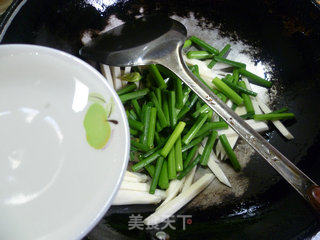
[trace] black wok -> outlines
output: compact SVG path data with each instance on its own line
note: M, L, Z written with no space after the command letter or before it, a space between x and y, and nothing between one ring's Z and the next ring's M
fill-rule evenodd
M139 15L152 13L158 11L182 19L187 26L191 18L199 24L193 28L216 31L220 38L227 39L235 46L239 43L246 46L245 49L235 47L234 51L238 52L256 64L265 66L266 76L275 81L276 91L272 106L276 108L287 106L296 114L298 120L285 123L296 138L288 142L271 126L271 130L266 136L271 144L275 146L319 184L320 180L320 13L320 9L316 1L290 0L276 1L272 0L246 1L219 0L159 1L150 0L146 1L111 1L77 0L65 1L17 0L0 19L0 43L25 43L49 46L66 51L77 56L82 45L81 40L84 32L90 32L93 36L107 25L113 24L115 18L125 21ZM180 214L192 214L192 223L182 230L181 219L176 222L176 231L166 227L165 231L173 239L309 239L319 231L320 227L317 216L305 201L266 164L258 155L254 154L248 164L243 170L239 179L247 179L245 190L241 195L226 194L222 196L223 201L218 204L204 204L204 198L210 198L210 193L197 197L191 205L181 210ZM158 230L128 230L128 223L130 214L146 216L154 210L154 206L125 206L121 207L112 207L96 228L88 235L86 239L125 239L129 237L135 239L153 238ZM31 216L23 216L26 221Z

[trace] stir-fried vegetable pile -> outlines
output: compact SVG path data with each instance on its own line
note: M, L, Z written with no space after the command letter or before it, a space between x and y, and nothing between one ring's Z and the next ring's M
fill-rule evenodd
M131 190L144 191L140 197L149 198L145 190L156 197L149 202L157 203L164 198L159 189L167 190L165 200L152 216L146 219L145 224L156 224L163 220L160 216L166 214L166 217L178 210L212 181L213 175L205 175L196 182L192 183L197 167L209 167L217 178L228 186L232 186L220 167L216 154L220 154L222 160L225 153L235 171L241 171L241 165L233 149L238 138L237 134L218 116L171 71L162 66L156 65L151 65L143 67L135 67L119 78L128 84L116 90L125 107L130 128L131 140L130 159L133 163L131 168L133 172L144 172L149 175L151 180L147 183L134 180L132 182L125 178L118 197L118 203L128 204L127 200L122 203L120 195L126 196L124 190ZM294 118L294 113L288 113L287 107L272 112L261 100L256 92L252 91L250 83L264 87L270 88L272 83L246 70L246 64L225 58L232 46L228 44L220 51L193 35L184 44L185 50L192 46L199 49L186 52L186 60L191 72L208 87L224 102L232 102L232 109L257 131L265 131L269 128L264 121L271 120L284 136L289 139L294 138L279 120ZM214 66L219 63L229 66L231 71L225 73L221 78L214 76L208 82L208 77L202 79L203 72L212 73ZM139 197L134 198L131 203L147 203L143 200L139 201ZM127 178L134 178L136 173L128 172ZM237 111L240 107L246 111Z

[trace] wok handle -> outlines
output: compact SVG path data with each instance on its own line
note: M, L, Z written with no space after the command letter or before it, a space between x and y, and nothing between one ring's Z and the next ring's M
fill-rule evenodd
M311 186L308 190L308 195L309 201L310 203L317 212L320 213L320 187L315 185L316 186Z
M251 127L221 100L200 80L193 75L188 68L183 59L182 50L182 41L179 47L178 45L176 49L169 54L159 59L157 59L153 62L163 65L175 73L179 77L212 109L227 122L229 126L262 156L269 164L311 204L315 209L319 209L320 190L318 186L306 175L266 140Z

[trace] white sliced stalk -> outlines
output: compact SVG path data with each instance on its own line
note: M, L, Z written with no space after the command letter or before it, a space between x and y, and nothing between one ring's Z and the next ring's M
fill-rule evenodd
M244 106L240 106L236 108L235 113L240 116L241 115L248 113L247 112L245 107Z
M227 129L217 130L218 134L220 135L225 134L230 143L230 145L233 147L234 147L236 143L239 136L238 135L233 129L229 128ZM260 121L256 121L251 119L250 120L246 120L246 123L252 127L255 131L259 132L263 132L268 130L268 125L264 122ZM220 140L217 144L215 151L217 156L222 160L225 155L225 152L220 142ZM233 144L233 146L231 144L232 142ZM221 156L222 154L222 158Z
M229 187L232 187L231 184L226 176L216 161L218 160L214 153L212 152L211 152L208 163L207 164L210 169L215 175L219 180L222 183Z
M231 136L228 138L227 136L227 138L232 149L234 148L239 137L238 135L236 136ZM221 144L222 150L220 155L220 159L223 160L225 159L226 155L226 153L222 145ZM219 140L220 144L222 143Z
M184 55L184 59L187 64L192 65L198 65L200 76L206 76L212 78L213 74L214 75L212 70L208 68L206 63L200 60L196 59L190 59L185 56Z
M176 179L170 181L168 189L166 190L166 194L167 196L165 200L156 210L160 209L161 208L168 202L178 195L178 194L181 190L183 186L185 179L185 177L180 180Z
M119 190L112 204L113 205L122 205L141 204L156 204L160 202L161 201L161 197L157 195L153 194L150 194L146 192L137 191L127 190Z
M233 104L231 100L228 100L226 103L229 108L231 108Z
M133 182L123 181L121 184L120 189L123 190L128 190L137 191L148 192L150 188L150 184L146 183L138 182Z
M227 74L231 74L232 76L232 69L233 69L230 65L223 63L217 62L212 69L215 72L220 71L220 72L225 74L225 75ZM206 63L209 63L205 65L208 65L210 62L210 60L206 60Z
M120 67L110 67L111 72L113 80L114 87L116 91L122 88L122 81L120 79L121 75L121 71Z
M218 179L220 182L228 186L229 187L231 187L231 185L228 179L220 167L217 163L216 161L218 161L217 156L213 153L215 152L211 151L208 162L208 166L213 173ZM201 144L199 147L199 152L201 155L204 149L204 148Z
M124 181L121 183L120 190L126 190L137 191L146 192L148 193L150 189L150 184L148 183L134 182L130 182ZM167 195L166 192L167 191L156 189L154 194L160 197L162 201L164 199L165 199Z
M202 146L206 145L206 143L208 139L208 137L205 137L201 143L201 145L204 145ZM201 154L199 150L198 148L198 153L200 153Z
M262 113L260 108L259 107L256 97L252 96L250 96L254 110L256 114L260 114ZM245 84L247 89L251 91L252 91L251 84L249 82L247 78L243 77L242 78Z
M226 68L230 68L230 66L223 63L217 62L213 67L211 70L215 73L219 74L220 75L224 76L228 74L232 74L232 70L228 72L227 73ZM207 67L209 63L210 63L212 59L208 59L203 61L206 65Z
M141 182L145 182L144 179L140 178L138 178L130 176L125 175L123 179L123 181L132 182L136 183Z
M256 131L259 132L263 132L268 130L268 127L266 123L264 122L260 122L256 121L249 119L251 120L246 120L246 123ZM229 128L228 129L224 129L218 130L216 131L220 134L219 135L225 134L228 137L232 136L236 136L238 135L233 129Z
M209 185L214 178L214 174L208 173L210 174L206 174L190 186L187 190L183 192L173 199L166 204L166 207L161 208L154 213L149 216L144 220L144 224L149 225L155 225L162 222L174 214L189 202Z
M185 182L181 191L182 192L186 191L191 185L193 181L194 177L197 167L198 166L194 166L190 172L189 172L185 178Z
M127 74L131 72L131 67L125 67L124 70L124 74Z
M127 81L122 81L121 79L121 75L122 77L125 73L125 69L121 69L120 67L120 76L118 78L121 84L122 88L126 86L128 83Z
M219 121L219 115L215 113L213 115L213 120L214 122Z
M278 129L281 134L289 140L293 139L294 137L289 131L281 122L282 121L276 120L272 120L274 121L271 121L276 128ZM262 111L266 114L272 112L272 110L265 104L263 102L260 98L257 97L257 100L260 107Z
M135 172L126 171L125 174L125 176L132 177L134 177L140 179L140 182L145 182L151 179L150 178L150 177L145 174L141 173Z
M199 71L199 73L202 78L210 87L214 87L212 80L214 77L218 77L218 75L214 73L211 69L208 68L206 63L202 61L195 59L189 59L186 57L184 57L185 62L190 65L198 65ZM219 77L221 77L220 75Z
M102 64L100 65L102 74L103 74L107 81L110 85L113 89L114 88L113 79L112 74L111 76L111 71L109 66L104 64Z
M220 158L221 153L223 150L223 149L222 145L220 141L218 141L215 149L216 156Z
M154 195L159 196L161 199L162 200L166 199L167 196L166 191L158 189L156 189Z

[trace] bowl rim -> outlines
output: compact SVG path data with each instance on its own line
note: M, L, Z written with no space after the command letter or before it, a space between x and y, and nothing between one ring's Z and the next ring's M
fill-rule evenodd
M124 121L125 130L125 137L126 135L124 150L125 148L125 158L121 167L120 176L118 179L109 199L107 199L103 205L102 209L98 211L97 215L93 219L93 221L89 222L87 227L85 229L78 231L78 234L74 234L75 238L80 240L86 236L98 223L106 213L110 207L116 195L120 188L121 183L124 177L127 167L129 159L130 145L130 141L129 126L124 107L121 101L114 88L110 86L106 79L99 71L83 60L75 56L63 51L54 48L37 45L29 44L0 44L0 49L7 49L11 50L13 48L19 49L23 49L35 51L40 51L59 58L63 58L70 61L74 62L83 68L92 73L98 81L101 81L110 92L115 102L119 107L121 117Z

